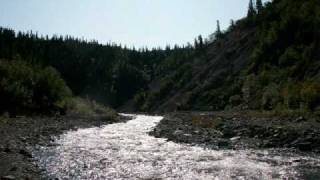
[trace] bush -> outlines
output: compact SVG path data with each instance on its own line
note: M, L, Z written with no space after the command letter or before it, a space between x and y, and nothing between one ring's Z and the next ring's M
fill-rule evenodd
M107 117L109 119L115 119L117 115L117 113L112 109L96 102L92 100L80 98L72 98L69 102L69 108L73 113L78 114L84 116L88 116L103 115Z
M279 60L279 64L284 67L286 66L290 66L296 63L301 60L302 60L302 54L300 49L303 49L303 47L299 48L295 47L290 47L286 49L284 53L280 56Z
M39 112L51 112L63 108L65 103L71 95L71 92L56 70L50 67L44 68L37 66L31 65L21 61L10 61L0 60L0 96L1 100L0 105L0 112L8 111L12 114L32 112L36 111Z
M283 90L282 91L282 95L284 102L285 107L288 109L299 109L300 107L301 98L300 97L300 87L299 83L290 81L288 81L284 86Z
M280 104L280 96L279 89L277 85L273 83L270 84L270 85L266 87L263 93L262 100L262 105L263 109L268 110L270 110L275 109L278 104L279 102Z
M136 109L141 110L143 110L143 107L147 100L148 94L144 91L143 91L139 93L134 96L134 101Z
M310 110L314 110L318 105L319 107L320 97L320 82L316 82L308 81L303 83L302 88L300 92L301 93L301 97L306 108Z
M43 70L39 71L35 73L36 79L37 80L36 85L34 89L34 99L36 104L43 108L49 108L55 106L64 106L64 101L70 97L71 96L71 92L70 91L66 86L65 82L61 79L59 74L55 69L51 67L48 67Z
M206 128L216 128L222 124L223 123L223 119L220 117L210 116L194 115L192 117L192 125L197 127Z
M242 99L240 95L233 95L235 96L231 96L229 99L229 104L233 106L234 107L240 105L242 101Z

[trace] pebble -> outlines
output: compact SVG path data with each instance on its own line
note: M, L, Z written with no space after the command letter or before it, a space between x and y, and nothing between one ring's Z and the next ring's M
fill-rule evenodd
M307 120L302 116L298 117L295 121L296 122L303 122Z
M242 138L239 136L237 136L229 139L232 141L236 141Z
M177 130L175 131L174 131L173 135L179 135L183 133L183 131L181 130Z

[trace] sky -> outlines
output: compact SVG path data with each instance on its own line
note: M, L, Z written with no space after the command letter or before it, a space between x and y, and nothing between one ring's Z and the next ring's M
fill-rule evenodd
M195 37L199 35L206 37L216 30L216 21L220 20L222 30L229 26L231 19L237 20L245 16L247 12L248 4L248 0L0 0L0 26L10 28L19 31L27 31L31 30L39 34L51 36L55 34L60 35L68 35L89 40L96 40L102 44L113 42L131 47L162 47L176 44L180 45L192 42Z

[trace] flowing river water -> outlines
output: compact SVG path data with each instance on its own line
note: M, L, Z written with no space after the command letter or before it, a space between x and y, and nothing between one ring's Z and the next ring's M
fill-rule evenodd
M201 147L194 146L169 142L165 139L155 138L146 134L150 131L158 124L163 117L155 116L135 115L133 120L124 123L112 124L100 127L70 131L56 138L54 145L46 147L38 147L34 154L36 157L38 165L43 169L47 178L70 179L188 179L192 180L199 179L223 179L320 179L320 158L314 155L303 155L283 150L212 150Z

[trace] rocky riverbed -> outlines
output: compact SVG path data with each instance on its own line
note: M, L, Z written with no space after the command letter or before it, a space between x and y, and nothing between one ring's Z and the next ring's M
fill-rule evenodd
M109 149L115 156L118 152L115 146L119 147L126 154L125 150L130 147L136 153L129 157L134 159L138 157L137 161L128 161L134 163L143 163L140 158L141 153L147 153L143 159L149 157L155 162L159 162L153 153L160 151L158 145L166 144L171 146L164 146L161 152L168 155L175 150L170 149L174 146L191 156L203 151L210 154L222 153L234 153L231 158L233 163L244 158L236 155L241 152L245 154L244 160L262 159L260 154L265 153L265 149L272 149L265 156L269 158L274 153L276 158L280 154L282 161L273 160L267 163L276 161L280 167L290 168L292 165L284 166L280 163L298 164L300 174L303 175L303 179L308 179L309 175L314 178L320 176L318 172L319 168L318 164L309 166L309 162L318 162L317 158L320 151L320 124L318 118L310 119L302 117L286 118L272 117L255 117L233 112L210 112L206 113L188 112L176 112L165 115L163 120L155 124L148 119L154 119L147 116L127 124L122 124L94 129L87 129L94 127L102 127L107 124L127 121L128 117L111 118L103 115L87 116L82 116L74 114L49 118L45 117L2 119L0 123L0 179L41 179L42 175L48 170L46 165L53 163L52 168L60 168L54 164L60 164L59 159L50 159L52 155L51 151L55 152L56 149L67 148L54 155L59 156L69 150L79 150L73 138L79 138L79 142L87 140L98 141L105 138L104 142L98 142L100 148ZM162 167L164 171L171 168L167 163L174 162L176 157L164 156ZM41 147L45 156L36 157L34 152L37 147ZM123 156L108 157L111 163L115 157L119 158L119 163L127 166L127 160L122 162ZM95 145L80 153L89 153L96 152ZM221 172L225 170L219 167L226 161L222 160L213 168L220 168ZM196 164L202 162L201 157L198 163L184 159L181 159L190 163L194 163L194 167L200 167ZM247 157L250 151L254 152L254 157ZM181 164L181 168L187 170L189 166ZM137 177L145 177L142 170ZM161 139L149 138L147 134L154 136ZM70 146L69 142L74 142L74 149ZM87 131L93 131L95 134L86 134ZM56 147L56 142L61 142L61 146ZM39 157L41 162L47 162L39 166ZM104 156L107 151L103 150L101 155ZM81 168L89 169L88 164ZM112 168L123 168L120 165ZM162 174L161 177L167 177L167 174ZM150 167L158 167L152 163ZM210 161L211 165L218 162ZM84 148L89 144L83 143ZM281 148L273 151L272 148ZM119 141L123 142L120 147ZM289 173L291 177L296 176ZM235 172L230 168L230 172ZM158 173L156 168L154 173ZM100 132L101 137L97 136ZM60 138L65 136L69 138ZM141 168L146 166L142 164ZM177 174L181 173L177 170Z
M22 117L18 118L2 119L0 123L0 179L41 179L42 170L35 164L32 153L34 146L51 146L53 141L53 136L57 136L67 131L83 128L96 127L112 123L125 121L129 119L122 117L111 118L108 116L103 115L83 116L72 114L72 115L52 117L36 117L30 118Z
M255 149L268 148L290 148L294 150L320 152L320 122L317 117L308 119L302 116L281 118L279 117L260 117L233 112L210 112L206 113L194 112L177 112L165 115L165 117L150 134L156 137L166 138L175 142L202 145L215 149L244 149L251 148Z
M34 152L34 156L40 167L44 169L44 177L51 179L108 179L112 180L133 179L174 179L195 180L222 179L226 180L239 179L259 179L263 180L280 179L319 179L320 160L316 154L308 153L300 153L284 149L263 149L259 150L253 149L236 150L224 149L214 150L208 148L173 142L165 138L156 138L147 134L164 118L160 116L134 115L132 120L125 123L117 123L94 128L79 129L75 131L69 131L59 136L57 136L51 146L38 146Z

